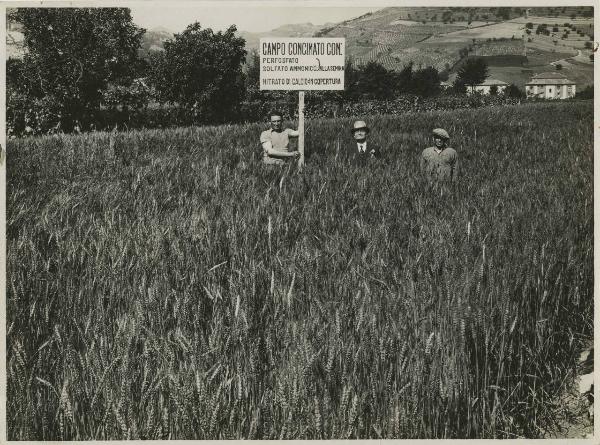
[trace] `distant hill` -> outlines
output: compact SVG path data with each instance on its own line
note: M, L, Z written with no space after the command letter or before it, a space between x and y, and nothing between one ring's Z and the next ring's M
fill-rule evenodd
M158 27L147 30L143 35L140 50L139 48L139 53L141 57L147 57L151 52L156 51L162 51L164 42L169 39L173 38L174 34L171 30L163 27Z
M469 57L485 57L495 77L508 82L514 82L522 86L532 71L556 69L554 64L560 62L564 73L581 85L593 84L593 63L588 59L593 52L583 45L589 38L593 38L593 8L566 6L524 8L498 7L389 7L338 23L328 23L317 25L311 23L287 24L266 32L238 31L238 35L245 39L247 51L257 50L261 37L344 37L346 41L346 56L356 66L364 65L370 61L375 61L392 70L399 70L411 62L415 68L435 67L439 71L453 72ZM164 42L174 36L173 31L161 26L146 30L139 52L144 59L154 52L163 51ZM7 57L21 57L24 53L23 36L20 32L20 24L8 22ZM530 21L536 24L547 23L560 28L560 32L553 33L549 36L537 35L532 30L526 35L525 24ZM574 23L570 35L563 35L567 30L564 23ZM578 36L576 30L580 30L586 35Z
M594 10L590 7L536 8L489 7L449 8L441 7L389 7L322 29L316 36L333 37L344 37L346 41L346 54L356 66L364 65L370 61L376 61L388 69L399 70L411 62L416 68L435 67L438 71L445 70L451 71L466 56L479 56L494 57L493 61L506 65L516 61L521 65L527 52L525 47L529 44L525 35L524 17L551 13L581 18L586 17Z
M274 29L270 31L255 33L256 32L239 31L238 34L246 40L246 48L248 51L258 49L260 39L264 37L312 37L324 28L328 28L336 25L331 23L327 23L323 25L315 25L311 23L302 23L300 24L287 24Z
M246 40L246 49L250 51L258 48L260 39L264 37L311 37L324 28L335 26L331 23L327 23L323 25L315 25L311 23L302 23L300 24L286 24L272 30L264 32L258 32L238 31L238 35ZM153 51L162 51L165 40L173 38L175 32L163 27L158 27L147 30L143 37L140 52L143 58Z
M13 31L7 30L6 37L6 58L22 58L25 53L24 40L23 34L19 31Z
M440 8L418 7L389 7L346 21L322 30L317 35L327 37L344 37L346 41L346 53L355 65L363 65L370 61L377 61L389 69L398 70L410 62L423 67L432 66L439 70L446 69L459 60L459 54L470 42L472 38L464 37L451 39L442 43L438 40L441 36L469 29L492 25L524 13L519 8Z
M589 6L581 6L577 7L571 6L565 6L563 7L537 7L527 8L528 15L534 16L549 17L579 18L593 18L593 7Z

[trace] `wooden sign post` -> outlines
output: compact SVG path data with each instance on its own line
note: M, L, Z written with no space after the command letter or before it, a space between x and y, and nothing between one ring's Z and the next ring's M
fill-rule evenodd
M299 113L298 130L299 134L298 139L298 150L300 154L298 162L298 168L301 169L304 165L304 135L305 137L304 130L304 95L305 95L304 91L299 91Z

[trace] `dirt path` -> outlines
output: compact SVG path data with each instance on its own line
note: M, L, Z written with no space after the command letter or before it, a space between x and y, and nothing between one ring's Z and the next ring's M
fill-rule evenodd
M578 376L576 380L576 384L567 390L559 402L558 422L555 430L548 434L545 438L570 438L574 439L589 438L593 438L593 411L594 407L593 394L593 376L594 362L593 358L594 350L592 345L581 354L578 367Z

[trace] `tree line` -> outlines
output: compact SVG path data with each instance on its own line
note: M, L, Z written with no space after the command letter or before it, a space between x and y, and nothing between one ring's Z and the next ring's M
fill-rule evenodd
M259 91L259 58L256 52L247 53L244 39L236 35L235 25L218 33L195 22L163 44L165 50L144 54L141 48L144 30L133 23L129 8L19 8L9 11L9 20L22 24L25 52L21 59L12 58L7 61L7 120L10 128L22 130L14 133L41 133L81 131L99 127L100 117L110 111L115 115L114 122L124 121L131 112L144 108L165 106L185 112L196 123L220 123L240 121L249 103L275 101L287 92ZM442 94L440 81L448 79L448 71L438 72L434 67L416 68L410 63L399 71L388 70L374 61L358 67L349 60L346 67L344 92L315 92L322 99L341 102L392 98L408 94L427 97ZM468 87L481 82L488 76L487 66L482 59L465 59L449 93L463 94ZM512 95L523 95L515 86L508 91Z

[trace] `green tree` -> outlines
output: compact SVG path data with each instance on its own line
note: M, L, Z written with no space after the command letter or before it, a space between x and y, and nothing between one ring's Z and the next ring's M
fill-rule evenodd
M256 49L250 51L246 58L246 72L245 74L246 96L248 100L253 100L261 97L260 84L259 86L260 78L260 57Z
M473 86L482 83L489 75L489 71L487 63L481 58L470 58L462 65L457 74L455 84L462 85L473 88Z
M579 99L593 99L594 97L594 89L593 85L589 86L588 86L584 89L576 93L575 97Z
M413 63L412 61L405 65L400 72L396 74L396 85L398 93L410 93L412 89L413 79Z
M411 92L420 96L426 97L438 95L440 92L440 78L437 70L432 67L414 71L412 78L412 85Z
M510 18L510 8L506 7L501 7L497 8L495 13L496 15L497 16L504 20L509 20Z
M504 92L505 96L515 98L524 98L525 96L524 92L518 88L515 84L512 84L508 85Z
M70 132L75 125L86 126L92 123L94 112L99 109L104 93L110 85L130 85L137 74L141 64L137 53L144 30L133 24L129 9L125 8L20 8L10 11L10 20L21 24L26 52L19 68L12 71L15 77L9 84L9 99L19 95L29 100L31 111L28 124L40 132L47 131L51 126Z
M200 24L197 22L190 25L181 33L164 43L164 52L160 54L151 75L152 82L161 101L177 104L191 111L195 122L214 123L231 121L245 95L245 85L242 65L246 57L245 40L235 35L236 27L231 25L225 32L214 33L210 28L202 29Z
M346 100L352 100L357 99L360 95L360 91L359 87L361 74L361 70L355 67L353 62L350 58L345 65L344 76L344 90L342 98Z
M357 86L360 90L362 95L369 98L382 99L390 98L390 93L394 94L397 86L397 82L394 73L388 70L380 64L374 61L370 61L364 68L361 73Z
M496 85L492 85L490 88L490 95L494 96L498 95L498 86Z

